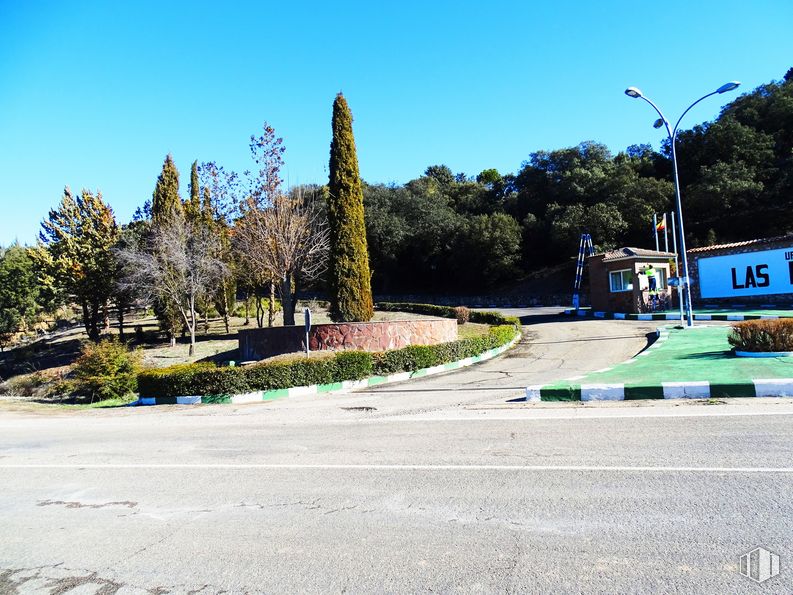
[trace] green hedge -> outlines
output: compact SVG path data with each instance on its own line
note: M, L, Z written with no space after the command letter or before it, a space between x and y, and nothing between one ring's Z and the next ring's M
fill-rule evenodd
M754 320L741 322L734 324L728 337L728 341L737 351L756 352L786 352L793 351L793 319L768 319L766 320Z
M494 314L502 323L492 327L487 335L472 337L430 346L414 346L378 353L343 351L328 359L302 359L255 364L243 367L218 367L207 363L185 364L146 371L138 375L138 387L141 396L154 397L192 396L240 394L257 391L342 382L346 380L358 380L374 375L386 375L404 371L410 372L467 358L509 343L515 337L517 320Z
M456 307L428 304L380 302L376 304L376 310L406 312L448 318L457 318ZM473 323L496 325L503 325L510 324L519 326L520 322L518 318L505 316L497 312L487 312L471 310L470 313L469 321Z

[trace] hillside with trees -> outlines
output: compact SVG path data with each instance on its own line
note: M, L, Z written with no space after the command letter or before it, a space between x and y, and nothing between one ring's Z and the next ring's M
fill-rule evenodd
M430 165L423 175L402 185L367 184L364 189L374 291L396 293L403 291L481 293L523 274L567 261L576 254L580 233L590 231L599 250L621 245L652 247L651 215L673 210L674 193L668 141L656 152L650 145L634 145L615 155L603 144L588 140L575 147L531 153L516 173L502 174L490 168L475 176L452 172L446 165ZM793 231L793 68L780 80L761 86L726 105L717 118L679 133L678 156L689 247L783 234Z

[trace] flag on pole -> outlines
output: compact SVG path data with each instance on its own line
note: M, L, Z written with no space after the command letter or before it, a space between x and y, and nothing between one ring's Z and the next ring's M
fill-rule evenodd
M667 224L666 217L666 213L664 213L662 218L660 222L657 223L656 227L656 231L665 231L666 229L666 222Z

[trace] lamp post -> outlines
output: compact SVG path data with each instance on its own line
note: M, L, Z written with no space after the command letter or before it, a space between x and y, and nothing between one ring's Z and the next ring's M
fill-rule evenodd
M681 255L682 281L681 295L685 303L686 327L693 327L693 315L691 305L691 298L683 219L680 188L675 143L680 123L682 119L696 104L713 95L720 94L734 90L741 84L736 81L732 81L723 85L714 91L705 95L694 102L683 112L673 128L658 107L636 87L629 87L625 90L625 94L632 98L640 98L650 104L660 117L654 124L654 128L665 127L670 140L678 224L679 243Z

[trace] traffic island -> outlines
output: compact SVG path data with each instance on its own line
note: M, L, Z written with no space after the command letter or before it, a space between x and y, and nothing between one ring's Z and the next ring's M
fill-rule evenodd
M730 326L699 326L691 329L660 327L656 341L636 357L611 367L553 384L527 387L526 401L580 401L697 398L759 397L793 397L793 358L784 356L765 358L740 358L735 356L727 341Z
M406 380L459 369L497 356L513 346L520 337L520 321L495 312L461 311L456 308L416 304L378 304L378 309L435 315L458 320L464 315L470 322L489 325L488 333L432 345L410 345L402 348L376 352L348 350L337 351L330 357L315 360L301 356L279 361L259 362L246 366L218 366L208 362L145 370L138 375L139 398L135 405L230 403L236 404L271 400L300 395L323 394ZM458 325L457 320L449 320L451 324Z

